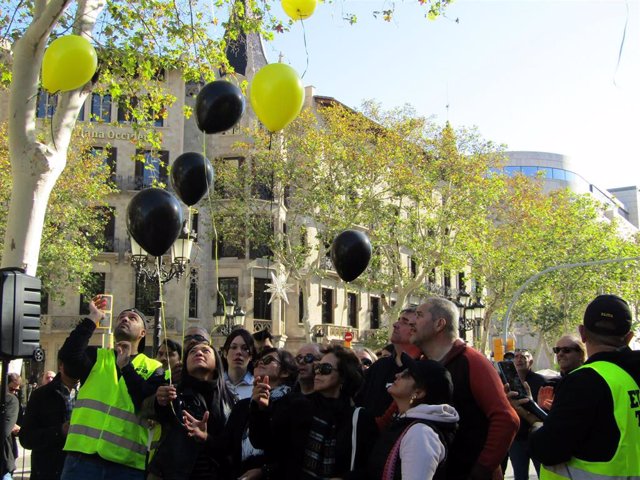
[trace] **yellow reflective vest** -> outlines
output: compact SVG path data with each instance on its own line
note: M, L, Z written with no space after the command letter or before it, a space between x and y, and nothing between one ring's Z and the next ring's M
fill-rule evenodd
M69 430L64 450L98 455L106 460L144 471L147 450L148 434L147 424L136 415L132 400L123 377L118 378L114 350L99 348L97 352L97 359L86 381L79 390L71 418ZM142 354L137 354L131 362L139 375L146 380L161 366L160 362L149 358Z
M541 466L541 480L562 480L566 479L583 480L604 479L602 480L635 479L640 480L640 412L640 406L633 400L638 396L639 387L632 377L622 368L610 362L598 361L579 367L593 369L605 380L612 394L614 409L614 417L620 433L620 437L617 449L612 459L605 462L590 462L574 457L566 463L550 466Z

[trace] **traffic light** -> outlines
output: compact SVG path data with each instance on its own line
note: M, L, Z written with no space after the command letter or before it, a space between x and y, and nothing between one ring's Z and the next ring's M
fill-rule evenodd
M505 349L504 351L504 345L502 341L502 338L497 337L492 339L493 345L493 351L494 361L502 361L504 358Z
M0 356L14 358L30 358L39 347L40 337L41 282L38 278L27 275L21 270L13 268L0 270Z
M515 351L516 343L515 338L511 337L509 337L508 339L507 337L507 342L506 351L509 352L513 352Z

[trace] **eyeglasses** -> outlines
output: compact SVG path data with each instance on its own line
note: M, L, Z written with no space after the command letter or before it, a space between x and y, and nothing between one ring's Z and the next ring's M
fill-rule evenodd
M280 360L275 357L270 356L266 356L259 359L254 362L254 366L262 365L265 366L269 365L272 363L281 364Z
M184 338L184 342L194 340L198 342L208 342L208 339L202 335L198 334L195 334L191 335L186 335Z
M577 352L581 352L582 351L579 347L575 346L573 347L553 347L552 350L555 354L557 354L561 352L565 354L569 354L573 351Z
M371 360L367 358L362 358L361 361L362 366L370 367L373 363L372 360Z
M335 367L332 364L328 363L319 363L314 366L314 371L316 374L323 375L329 375L333 372Z
M317 359L315 355L311 353L307 353L309 354L302 355L300 354L295 357L295 359L297 363L301 363L310 364L316 361Z
M20 390L20 386L16 387L9 387L9 392L15 394L19 392Z

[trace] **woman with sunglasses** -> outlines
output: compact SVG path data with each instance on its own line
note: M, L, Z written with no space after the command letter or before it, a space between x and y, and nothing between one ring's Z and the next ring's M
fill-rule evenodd
M241 400L234 406L225 429L225 438L224 442L233 466L232 479L242 478L246 480L273 478L273 474L277 469L274 459L273 450L278 447L274 445L268 445L263 449L254 448L249 438L249 415L251 398ZM270 394L270 400L274 404L289 395L297 379L298 369L292 354L284 350L271 347L265 349L259 354L254 364L254 374L256 378L266 383L271 387Z
M377 428L373 417L361 408L355 417L352 398L362 384L363 376L360 361L353 351L335 345L323 351L323 356L315 366L314 393L307 395L292 394L277 402L271 402L272 387L261 378L257 380L253 391L249 431L252 444L259 448L266 448L270 445L274 446L274 462L280 468L272 478L292 480L364 478L367 459L377 436Z
M401 479L406 480L444 479L448 445L452 442L459 419L458 413L451 405L453 393L453 386L450 374L440 363L430 360L411 362L406 369L396 375L396 379L387 390L397 404L399 413L395 420L380 436L370 456L367 478L385 480Z
M148 479L181 480L211 480L229 477L223 450L209 447L216 444L216 433L222 432L235 399L224 382L222 361L216 350L207 342L200 342L192 345L185 351L184 358L185 367L182 372L181 381L177 386L167 385L158 388L155 401L156 419L162 424L162 439L148 467L149 474Z
M374 352L366 347L362 347L355 350L356 354L360 360L362 367L365 372L372 364L378 360L378 358Z

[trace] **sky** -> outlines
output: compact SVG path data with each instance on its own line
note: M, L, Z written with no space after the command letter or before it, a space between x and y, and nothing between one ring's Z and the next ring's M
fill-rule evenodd
M509 150L527 150L557 153L569 156L576 172L592 183L604 188L640 185L640 157L637 141L640 133L640 0L611 0L597 1L575 0L459 0L450 5L444 16L432 22L425 18L426 9L416 0L397 0L392 23L374 18L372 12L390 8L392 2L379 0L336 0L332 3L320 3L313 16L264 45L269 62L277 62L279 55L303 76L303 84L315 86L317 95L329 96L355 108L365 100L376 100L388 109L406 104L412 105L420 115L431 117L438 123L451 122L453 126L477 127L483 138L506 145ZM358 20L354 26L342 20L342 12L356 13ZM626 36L619 64L617 63L626 22Z

